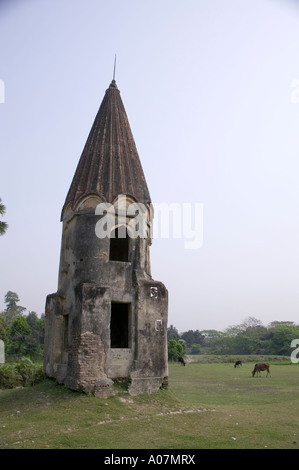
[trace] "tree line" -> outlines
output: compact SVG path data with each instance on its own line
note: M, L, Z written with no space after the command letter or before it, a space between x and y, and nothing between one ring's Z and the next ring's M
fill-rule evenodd
M17 293L10 291L9 290L5 296L5 300L6 307L4 311L0 312L0 340L4 341L5 351L5 361L12 361L17 360L25 356L29 356L35 360L42 360L43 355L44 335L44 315L39 318L36 312L30 311L26 314L26 308L17 304L20 300Z
M299 325L291 321L273 321L268 326L264 326L261 321L253 317L247 317L240 325L231 326L224 331L212 330L191 330L181 333L171 324L167 331L169 360L177 360L178 355L189 354L242 355L246 354L275 355L290 355L292 350L291 345L292 340L299 338Z

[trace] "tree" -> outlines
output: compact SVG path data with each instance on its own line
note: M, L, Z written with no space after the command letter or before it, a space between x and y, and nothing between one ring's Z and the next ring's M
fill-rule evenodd
M261 325L257 325L257 326L248 327L245 332L246 336L254 338L259 338L257 339L265 340L269 338L270 334L267 328Z
M7 222L1 221L0 222L0 237L2 234L3 236L6 231L8 227L8 226ZM1 197L0 200L0 214L1 216L5 214L6 208L2 202Z
M168 341L168 359L170 360L177 361L179 356L184 356L186 348L184 344L178 340L176 339L171 339L169 340Z
M1 316L3 316L7 322L9 326L11 326L15 318L22 315L25 312L26 308L21 306L17 305L17 302L20 300L17 293L10 291L8 291L5 296L5 301L6 307L5 311L1 313Z
M262 325L262 322L258 319L254 317L250 316L246 318L241 325L242 328L244 332L249 328L254 328Z
M261 321L258 319L254 317L247 317L241 324L228 327L225 331L226 335L231 336L235 336L239 334L245 334L248 329L255 328L262 325Z
M44 317L38 318L36 312L30 312L25 318L31 330L30 337L26 338L27 343L30 355L42 354L42 346L44 343Z
M9 330L8 325L4 317L0 317L0 339L4 341L7 345L9 338Z
M172 325L171 324L169 328L167 328L167 338L170 339L179 339L179 337L180 337L177 329Z
M9 352L12 354L21 355L25 355L29 353L28 343L27 341L32 331L26 320L24 316L18 316L13 322L10 331L10 341Z
M199 332L199 330L194 331L192 330L188 330L188 331L181 334L180 338L184 340L187 344L188 347L190 347L194 344L203 344L204 340L204 336Z
M293 321L272 321L268 326L269 329L272 329L281 326L285 326L287 327L292 326L296 326Z
M271 329L271 349L273 354L285 355L289 355L291 351L291 343L293 339L299 338L299 326L294 325L293 322L274 322L277 326ZM278 323L282 323L279 326Z
M196 355L201 354L202 350L202 348L200 344L193 344L191 347L190 354L192 354Z
M209 330L201 330L200 333L206 339L210 339L222 337L225 334L221 331L211 329Z
M40 319L35 312L29 312L27 316L24 316L24 312L26 308L18 305L19 297L17 293L10 291L9 290L5 296L6 309L0 313L0 340L3 340L5 344L6 355L12 359L17 356L30 355L30 356L40 360L43 356L43 352L45 323L45 318L43 314Z

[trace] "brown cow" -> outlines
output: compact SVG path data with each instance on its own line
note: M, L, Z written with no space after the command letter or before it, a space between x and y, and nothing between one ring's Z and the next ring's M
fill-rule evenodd
M266 378L269 374L271 377L270 370L270 365L267 363L257 363L254 368L252 372L252 374L253 378L256 372L258 377L258 374L260 377L260 372L263 371L267 371L267 373Z

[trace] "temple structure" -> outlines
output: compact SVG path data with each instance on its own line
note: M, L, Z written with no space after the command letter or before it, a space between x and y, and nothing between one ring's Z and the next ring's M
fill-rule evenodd
M112 392L113 381L120 378L130 381L129 392L133 395L155 392L167 384L168 369L167 360L167 327L168 293L164 284L151 278L150 257L151 233L153 214L150 195L124 106L116 83L113 79L105 94L85 145L63 207L61 217L63 224L58 286L57 292L46 297L44 372L48 376L73 389L107 398Z

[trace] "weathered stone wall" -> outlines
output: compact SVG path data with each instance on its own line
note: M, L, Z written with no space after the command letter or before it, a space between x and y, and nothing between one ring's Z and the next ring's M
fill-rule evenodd
M107 360L107 364L106 368L108 376L113 379L120 378L129 378L133 367L133 359L134 357L132 348L128 348L124 349L119 348L111 349L111 347L108 351Z
M45 314L45 338L44 369L46 374L50 377L56 378L57 374L57 364L62 363L62 358L64 338L64 317L60 314L59 307L59 299L57 294L51 294L47 296Z
M137 299L136 310L136 342L139 346L136 348L135 363L135 369L131 374L131 378L132 382L129 390L132 395L143 393L154 393L167 381L168 373L167 346L167 328L168 306L168 292L164 285L160 282L148 279L136 272L136 295Z

